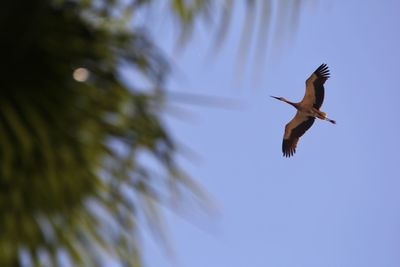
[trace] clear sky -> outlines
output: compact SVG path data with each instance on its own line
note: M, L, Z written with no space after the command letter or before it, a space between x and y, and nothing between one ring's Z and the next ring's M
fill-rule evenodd
M400 194L399 155L400 143L397 139L400 135L399 116L400 2L395 0L375 1L321 1L315 5L306 5L301 14L295 37L287 39L283 49L268 49L269 56L261 80L251 82L252 61L247 61L242 83L238 85L234 69L242 20L241 15L234 17L229 37L218 57L208 59L210 42L205 30L200 30L179 56L172 55L179 70L169 85L172 90L203 94L229 98L240 104L238 108L209 108L178 104L189 112L187 119L178 119L166 114L169 126L177 138L199 155L201 159L185 161L184 167L198 183L208 191L218 209L218 214L212 217L178 216L168 213L168 225L175 255L173 260L154 239L146 242L146 261L150 267L330 267L400 267ZM289 159L282 157L281 146L284 126L295 113L294 108L268 97L275 94L299 102L304 94L305 79L322 63L328 63L332 75L325 85L326 95L323 109L338 125L318 121L300 140L296 155ZM170 32L160 36L160 45L170 51Z

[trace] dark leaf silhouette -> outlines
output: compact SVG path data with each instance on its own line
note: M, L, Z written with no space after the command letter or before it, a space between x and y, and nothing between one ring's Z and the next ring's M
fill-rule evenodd
M59 266L66 256L75 266L101 266L99 255L107 254L127 266L142 266L141 252L137 229L140 222L146 222L155 233L162 236L162 222L159 204L191 195L201 203L204 199L202 193L177 164L176 157L179 152L175 141L163 122L161 114L165 107L167 91L162 89L172 68L148 33L148 28L132 26L133 15L155 7L152 0L115 1L111 0L93 1L55 1L5 1L0 10L0 26L2 34L0 75L0 198L0 266L41 266ZM168 4L173 18L177 20L182 33L181 40L189 38L196 20L219 16L211 13L221 10L219 32L223 33L229 24L233 1L223 1L222 6L208 0L169 0ZM139 73L149 81L150 86L144 90L134 83L127 85L123 80L120 69L122 65L129 66L134 72ZM223 42L224 35L220 34L215 42ZM141 159L143 156L152 162L151 166ZM255 5L250 0L248 6Z

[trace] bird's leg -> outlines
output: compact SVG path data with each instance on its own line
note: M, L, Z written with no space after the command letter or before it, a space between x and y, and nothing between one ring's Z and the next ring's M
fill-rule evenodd
M326 117L325 116L325 120L328 121L333 124L336 124L336 121L328 118Z

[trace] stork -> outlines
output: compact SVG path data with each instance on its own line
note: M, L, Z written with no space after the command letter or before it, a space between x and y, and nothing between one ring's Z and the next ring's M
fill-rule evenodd
M300 137L312 126L316 118L328 121L333 124L337 124L334 120L327 118L326 113L321 111L320 111L324 98L324 82L331 76L327 64L321 64L311 75L306 81L306 90L305 95L301 102L296 103L289 101L282 97L270 96L276 99L287 103L296 108L297 112L293 119L286 125L283 139L282 148L283 156L288 157L293 156L296 151L296 147Z

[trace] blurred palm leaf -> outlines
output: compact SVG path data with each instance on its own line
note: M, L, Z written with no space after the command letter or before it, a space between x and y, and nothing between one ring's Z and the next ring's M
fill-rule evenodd
M210 41L214 42L213 50L218 51L223 44L228 35L231 30L235 31L237 29L230 29L231 21L235 14L240 14L238 10L244 10L244 20L242 25L240 43L238 51L238 67L244 64L245 60L251 54L253 42L256 46L254 56L258 60L255 60L255 69L259 71L264 64L269 41L271 45L282 46L289 36L295 32L298 26L300 12L305 0L250 0L242 1L224 0L220 1L204 0L170 0L173 13L181 26L181 35L179 39L181 45L186 43L195 27L198 20L202 20L208 24L211 32L214 31L215 35Z
M100 266L102 255L107 254L127 266L142 266L137 226L146 220L155 232L161 234L158 203L166 203L171 199L184 197L188 193L202 200L201 194L176 163L177 148L161 118L165 100L162 88L170 70L169 64L155 46L146 29L129 26L137 13L152 7L152 0L54 1L32 0L27 2L10 1L3 3L0 13L0 27L2 35L0 74L0 225L0 266L60 266L66 258L75 266ZM210 10L219 10L220 6L208 0L170 0L171 11L182 27L183 39L188 37L197 19L213 17ZM121 64L128 65L136 72L147 78L151 87L144 91L137 89L135 83L128 86L123 81L120 70ZM223 3L220 32L228 25L233 2L228 0ZM86 74L81 77L72 76L77 69Z

